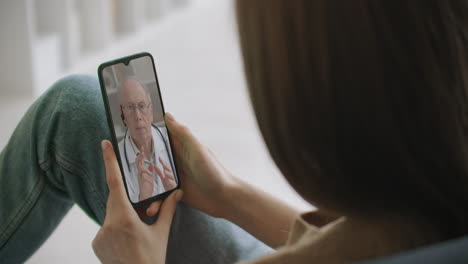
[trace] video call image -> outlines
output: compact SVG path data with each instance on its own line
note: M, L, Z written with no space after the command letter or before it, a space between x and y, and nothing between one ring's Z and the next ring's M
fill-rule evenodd
M134 203L147 199L173 189L177 186L177 177L168 137L168 132L164 121L162 108L155 76L154 75L151 57L145 56L130 61L127 65L120 63L104 68L102 73L107 94L113 123L115 130L122 167L130 199Z

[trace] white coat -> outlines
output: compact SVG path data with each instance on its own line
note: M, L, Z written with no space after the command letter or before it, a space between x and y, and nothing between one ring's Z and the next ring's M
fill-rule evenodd
M139 152L132 140L130 133L127 133L118 145L121 156L121 160L123 167L123 171L125 176L128 193L132 202L135 203L139 202L139 193L138 174L135 161L136 157ZM168 139L167 130L165 127L155 127L153 124L152 128L153 148L155 150L152 155L155 155L156 166L162 171L164 170L158 158L162 158L164 162L172 168L173 163L170 157L172 157ZM153 174L154 180L153 192L152 196L153 196L166 192L160 178L154 170ZM161 138L161 133L165 137ZM175 175L175 171L173 171L174 177ZM166 149L166 145L168 149Z

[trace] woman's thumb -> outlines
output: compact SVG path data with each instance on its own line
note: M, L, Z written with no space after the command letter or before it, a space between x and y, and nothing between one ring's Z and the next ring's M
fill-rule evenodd
M175 137L185 145L197 144L198 142L194 136L192 134L189 128L175 120L174 116L170 113L166 113L165 117L167 122L166 123L168 126L169 130L171 134L175 135Z

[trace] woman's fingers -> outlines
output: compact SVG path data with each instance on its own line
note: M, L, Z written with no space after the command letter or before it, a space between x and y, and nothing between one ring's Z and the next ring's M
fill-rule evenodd
M162 202L161 200L153 202L148 208L147 207L146 214L151 217L155 215L159 210Z
M182 190L179 189L175 191L165 199L160 208L158 220L156 222L152 227L153 229L161 231L165 233L169 233L170 226L172 222L172 220L177 204L182 198L183 194Z
M190 145L198 145L200 144L196 138L193 135L188 127L176 121L173 115L169 113L165 114L166 123L172 135L175 135L182 143L182 144L187 146Z

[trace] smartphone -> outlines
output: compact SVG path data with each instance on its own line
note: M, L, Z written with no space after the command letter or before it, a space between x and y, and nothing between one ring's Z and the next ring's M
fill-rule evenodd
M111 139L119 165L129 200L135 208L144 207L154 201L163 199L176 189L181 187L173 155L171 139L164 118L165 113L153 58L151 54L144 52L102 63L98 69L98 74L109 127L111 132Z

